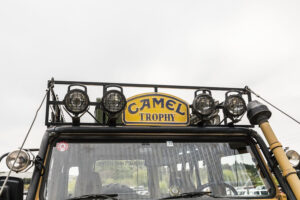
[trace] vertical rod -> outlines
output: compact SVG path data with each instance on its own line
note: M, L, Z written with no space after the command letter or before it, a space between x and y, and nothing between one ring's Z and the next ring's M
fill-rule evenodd
M49 124L49 110L50 104L49 106L50 96L50 92L47 93L46 108L46 113L45 120L45 124L48 128ZM48 81L48 87L46 87L50 89L48 90L52 89L49 87L51 87L52 81Z
M103 102L103 97L106 92L107 92L105 85L103 85L103 89L101 102L102 100ZM104 110L103 111L102 115L103 117L102 116L103 122L101 123L106 124L106 118Z

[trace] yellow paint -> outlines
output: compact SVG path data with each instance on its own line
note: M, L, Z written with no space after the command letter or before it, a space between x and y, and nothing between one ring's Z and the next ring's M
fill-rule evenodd
M131 97L127 99L127 106L123 114L123 122L127 125L139 125L162 126L187 126L189 123L189 107L187 103L183 100L177 97L168 94L162 93L144 93Z
M42 178L45 176L40 176L39 183L35 196L35 200L39 200L39 196L42 180ZM48 146L46 154L43 165L45 166L46 164L47 159L49 150L50 149L49 146ZM44 173L44 169L42 169L41 173Z
M283 193L281 193L281 195L274 198L267 198L269 199L262 198L265 200L287 200L286 195ZM258 200L262 200L260 199L255 199Z
M276 197L280 192L280 191L276 183L275 178L272 174L269 168L269 167L266 162L260 150L258 145L255 145L258 153L265 167L265 168L267 171L269 175L270 176L273 183L275 187L276 191Z
M269 168L269 167L266 162L257 144L256 147L256 148L263 163L265 167L266 168L269 175L270 176L275 187L276 193L276 198L272 198L275 200L287 200L286 194L280 191L280 189L279 189L274 176L272 174Z
M276 195L278 200L287 200L287 197L285 193L281 192Z
M260 128L261 128L264 134L266 139L268 142L270 146L270 148L274 155L282 171L283 176L286 176L287 181L291 188L297 200L300 200L300 181L296 173L295 174L296 171L292 166L289 161L282 147L282 146L275 135L269 123L267 122L263 122L265 123L260 124Z

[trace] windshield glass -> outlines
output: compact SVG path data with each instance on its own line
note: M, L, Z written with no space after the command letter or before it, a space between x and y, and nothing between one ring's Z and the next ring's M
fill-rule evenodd
M42 191L42 195L45 199L50 200L66 199L83 195L92 194L118 194L118 198L123 199L156 199L178 195L183 193L199 191L210 191L212 195L218 196L251 197L265 197L269 195L271 191L270 186L259 167L258 163L249 145L240 142L236 143L231 143L225 142L221 143L185 142L169 140L163 140L165 141L122 143L115 142L95 143L82 142L78 143L70 141L57 142L53 147L49 167Z

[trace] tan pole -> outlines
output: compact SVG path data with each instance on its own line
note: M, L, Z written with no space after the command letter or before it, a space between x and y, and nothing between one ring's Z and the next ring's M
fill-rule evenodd
M300 182L299 178L296 173L296 171L292 166L289 161L283 149L281 144L278 140L271 127L268 121L260 123L260 127L268 143L269 143L270 149L273 153L278 163L283 175L286 179L292 190L297 200L300 200Z
M271 113L266 106L257 101L251 101L247 106L247 116L249 120L252 125L259 125L270 147L270 149L274 155L278 163L283 175L286 179L291 189L297 200L300 200L300 181L295 169L293 168L286 155L286 154L283 149L281 144L278 140L269 123L268 120L271 116Z

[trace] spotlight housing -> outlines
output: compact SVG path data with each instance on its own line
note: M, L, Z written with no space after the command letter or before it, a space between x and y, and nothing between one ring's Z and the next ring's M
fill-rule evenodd
M300 156L297 152L293 150L290 150L286 152L286 154L291 164L294 168L300 167Z
M194 113L199 117L201 118L206 117L212 114L215 110L215 103L213 97L212 99L211 91L209 90L204 90L200 89L200 90L195 91L195 97L193 101L192 107L193 113ZM200 94L196 94L199 92L201 92Z
M246 112L247 108L246 104L243 98L241 93L234 91L230 91L225 94L224 111L225 115L234 121L238 120L237 118L241 116ZM229 94L231 93L236 93L234 94Z
M101 104L103 108L104 111L112 115L120 113L125 109L127 102L125 97L123 93L122 94L122 89L121 91L115 90L110 90L106 92L105 93L102 99Z
M67 110L75 115L77 115L86 111L89 105L89 98L87 94L87 90L85 86L79 85L70 85L68 89L68 93L65 95L64 99L64 103L65 107ZM69 89L73 86L80 86L84 88L86 90L76 89Z
M29 154L26 151L20 150L16 150L10 153L9 153L6 159L6 164L8 168L15 172L20 172L26 169L30 164L31 163ZM19 155L17 159L17 157L18 153ZM13 166L14 162L16 164ZM20 153L18 152L20 151Z

